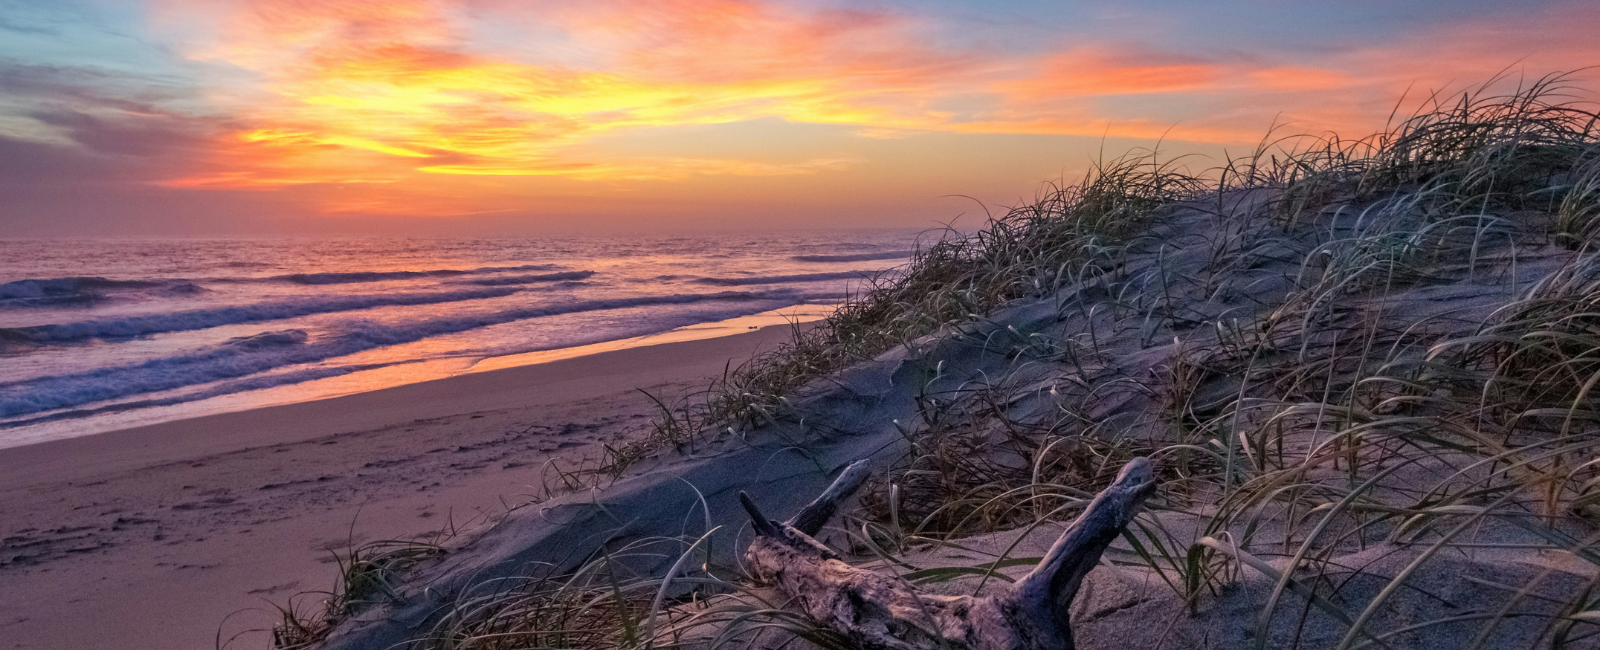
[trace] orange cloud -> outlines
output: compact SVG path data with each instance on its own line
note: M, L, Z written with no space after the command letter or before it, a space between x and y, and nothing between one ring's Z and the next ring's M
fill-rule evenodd
M283 183L340 182L348 172L329 152L349 150L389 155L391 180L410 173L501 176L571 175L596 179L613 170L619 178L639 178L638 165L573 160L567 148L599 133L642 126L713 124L773 116L796 122L862 124L893 128L928 128L938 125L942 115L880 98L926 89L933 68L884 58L901 47L866 35L904 27L888 18L859 12L825 14L815 19L775 13L762 4L731 1L696 3L692 10L654 4L647 14L659 20L639 22L637 5L556 9L543 19L568 22L564 28L601 42L654 33L647 45L619 51L623 62L618 72L545 65L466 51L453 5L424 1L331 3L290 0L258 0L220 5L171 4L168 9L209 13L216 38L190 52L196 58L224 61L259 73L271 101L237 108L256 128L237 133L238 140L255 145L262 161L294 175ZM659 169L695 169L697 173L744 174L770 163L715 164L655 162ZM805 53L834 52L839 59L806 63Z
M183 32L186 55L249 73L248 89L219 84L212 97L241 126L213 144L209 173L164 181L171 188L345 187L338 195L315 194L326 211L414 212L420 203L444 213L474 213L526 202L530 185L548 179L583 181L657 181L719 176L751 178L827 174L860 164L849 151L799 156L782 150L760 158L628 156L624 147L602 155L585 146L599 136L652 127L719 124L774 118L801 123L852 125L864 140L926 132L1105 136L1229 144L1253 143L1278 112L1308 128L1371 129L1393 100L1401 80L1436 79L1442 70L1480 69L1504 53L1477 24L1440 31L1402 46L1337 52L1310 62L1266 55L1155 52L1106 41L1032 54L940 45L929 20L883 11L801 9L758 0L352 0L164 0L157 19ZM1594 51L1556 17L1537 18L1527 33L1497 36L1523 43L1567 39L1564 51Z
M1221 66L1190 57L1143 57L1117 56L1098 47L1077 49L1052 56L1041 64L1042 71L1037 76L996 85L1005 93L1029 98L1048 97L1164 93L1188 91L1212 87L1225 77L1226 71ZM1152 58L1159 60L1138 60Z

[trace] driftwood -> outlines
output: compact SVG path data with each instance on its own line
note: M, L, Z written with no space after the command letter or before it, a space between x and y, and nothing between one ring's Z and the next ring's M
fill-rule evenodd
M1075 648L1067 611L1086 574L1097 564L1104 550L1127 526L1141 502L1153 492L1155 484L1149 459L1136 458L1124 467L1113 484L1098 494L1034 570L998 595L954 597L921 593L904 580L848 565L814 537L842 503L859 488L870 472L864 460L848 467L824 493L784 524L765 518L747 494L739 496L753 520L756 536L746 553L747 565L757 580L776 587L805 615L865 648L899 650L965 649L970 650L1071 650Z

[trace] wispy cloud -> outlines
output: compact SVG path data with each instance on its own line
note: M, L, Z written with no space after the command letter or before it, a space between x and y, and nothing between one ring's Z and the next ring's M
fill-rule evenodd
M395 171L503 176L569 173L596 178L601 170L618 170L623 177L638 177L626 164L576 159L572 146L604 132L648 126L712 124L776 117L796 122L870 125L881 128L937 128L949 115L924 106L939 87L973 79L985 62L913 44L914 22L904 16L856 11L793 12L754 2L528 4L470 5L439 2L335 3L259 0L226 4L172 3L165 10L187 16L205 14L212 30L188 49L192 57L231 63L260 74L272 104L237 107L238 113L257 127L234 134L237 140L256 145L265 157L296 160L296 174L335 177L348 172L325 154L332 148L397 157ZM524 20L536 18L589 50L603 52L608 69L578 68L522 60L519 52L479 52L469 47L469 10L509 12ZM733 173L761 167L758 160L746 164L710 166ZM708 167L689 161L675 167Z
M0 60L0 134L21 141L71 148L86 156L142 160L113 176L173 191L283 193L313 212L474 213L539 203L555 182L596 183L614 192L646 183L824 177L873 165L881 178L920 160L870 160L862 152L887 142L913 142L922 134L964 134L980 144L986 136L1105 136L1229 146L1253 142L1274 119L1308 131L1373 129L1405 87L1476 82L1513 63L1539 73L1600 63L1600 18L1570 2L1512 14L1459 18L1418 27L1403 39L1326 35L1302 48L1235 38L1205 39L1183 32L1204 17L1182 6L1131 7L1029 28L1044 17L1007 15L1001 6L948 11L913 4L852 5L788 0L150 0L143 31L192 70L192 78L129 75L79 64ZM737 123L839 125L852 135L821 152L785 141L725 154L628 150L627 134ZM1122 31L1074 26L1089 18Z

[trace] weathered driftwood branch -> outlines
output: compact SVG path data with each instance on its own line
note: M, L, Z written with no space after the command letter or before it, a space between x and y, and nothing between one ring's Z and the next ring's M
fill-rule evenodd
M848 565L813 537L837 510L841 502L856 492L869 473L865 461L850 465L823 494L784 524L765 518L747 494L740 493L741 502L752 517L756 536L746 553L747 564L757 579L774 586L807 616L867 648L901 650L964 648L971 650L1072 650L1074 646L1067 611L1086 574L1097 564L1104 550L1119 536L1156 485L1148 459L1136 458L1124 467L1113 484L1098 494L1033 571L997 595L953 597L920 593L906 581Z

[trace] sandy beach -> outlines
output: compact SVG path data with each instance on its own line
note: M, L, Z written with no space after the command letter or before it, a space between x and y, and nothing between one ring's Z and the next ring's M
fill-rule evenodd
M637 434L656 408L637 388L670 395L698 388L712 376L789 336L789 327L777 326L727 337L642 347L473 374L325 400L229 413L0 451L0 585L0 648L156 649L265 646L277 604L298 593L331 589L335 576L333 551L374 539L417 538L474 527L543 492L550 462L568 466L601 456L603 445ZM321 600L312 594L301 603L314 608Z
M1500 650L1600 650L1600 38L1600 0L1505 2L826 2L815 0L536 2L319 0L0 2L0 650Z

